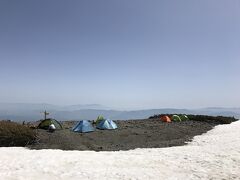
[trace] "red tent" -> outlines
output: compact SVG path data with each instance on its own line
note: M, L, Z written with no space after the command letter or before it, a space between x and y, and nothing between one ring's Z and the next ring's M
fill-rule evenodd
M171 122L171 119L167 116L161 116L160 119L164 122L169 122L167 123Z

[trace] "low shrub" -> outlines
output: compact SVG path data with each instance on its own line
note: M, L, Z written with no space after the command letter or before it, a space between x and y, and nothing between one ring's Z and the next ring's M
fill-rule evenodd
M220 124L229 124L237 120L233 117L217 116L200 115L193 115L191 114L186 116L190 119L189 120L195 121L199 121L211 123ZM150 116L149 119L152 119L159 118L164 115L166 115L170 117L175 114L158 114L156 115ZM179 115L181 114L176 114Z
M30 128L20 124L14 122L8 121L0 121L0 147L19 146L25 146L28 144L32 144L34 141L35 143L36 135L36 131Z
M213 122L221 124L229 124L237 120L238 119L236 119L233 117L218 116L214 116L200 115L187 115L190 120L199 121Z

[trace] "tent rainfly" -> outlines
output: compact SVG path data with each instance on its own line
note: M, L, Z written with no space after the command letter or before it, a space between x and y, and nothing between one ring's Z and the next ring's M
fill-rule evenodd
M100 129L104 130L107 129L117 129L118 128L116 124L116 123L109 119L104 119L106 120L102 120L98 125L97 123L97 128Z
M83 133L90 132L91 132L95 130L91 123L89 121L85 120L82 120L78 122L72 129L72 131L77 132Z
M186 121L184 120L188 120L190 119L186 116L188 115L180 115L181 120Z
M178 115L174 115L171 117L171 121L178 122L182 121L181 120L181 119Z
M61 123L54 119L44 119L46 120L41 120L41 121L38 126L37 128L42 129L48 129L51 124L54 124L55 128L58 129L62 129L62 127Z
M104 117L101 115L99 115L96 120L96 124L99 124L103 119L104 121Z
M171 120L168 116L164 115L166 116L161 116L160 119L164 122L169 122L167 123L171 122Z

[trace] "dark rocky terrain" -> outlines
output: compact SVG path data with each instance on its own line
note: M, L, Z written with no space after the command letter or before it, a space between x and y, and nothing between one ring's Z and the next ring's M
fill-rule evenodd
M118 129L114 130L98 130L98 128L95 132L87 133L76 133L71 131L71 127L77 122L63 122L64 129L55 131L54 133L50 133L45 130L37 129L37 143L26 146L32 149L51 149L74 150L84 150L105 151L109 151L128 150L138 148L159 148L175 146L180 146L191 140L194 136L199 135L205 133L210 130L215 126L222 123L215 121L196 121L192 120L179 122L166 123L161 121L157 117L157 119L132 120L122 121L114 121L118 124Z

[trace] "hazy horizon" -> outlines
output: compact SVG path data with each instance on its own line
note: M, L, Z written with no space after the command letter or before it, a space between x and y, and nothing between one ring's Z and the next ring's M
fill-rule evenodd
M240 2L236 0L229 1L221 0L184 1L170 0L157 1L129 0L116 1L108 0L84 0L80 1L46 0L39 1L23 0L1 0L0 5L0 81L1 85L0 92L0 102L13 103L19 102L28 103L44 103L60 105L89 104L99 104L116 109L124 108L131 109L186 108L223 107L240 107L240 86L239 82L240 72Z
M5 104L6 105L10 105L11 108L11 105L34 105L38 106L42 105L43 107L46 106L46 109L41 109L44 110L48 110L47 106L56 106L60 108L61 107L64 112L64 110L68 111L68 109L64 109L72 106L81 107L80 109L76 108L76 110L85 109L90 109L103 110L107 110L126 111L135 111L159 109L185 109L190 110L209 109L231 109L240 109L240 107L230 107L218 106L198 107L192 108L194 107L180 107L182 108L176 107L163 107L137 108L131 107L133 108L125 107L113 107L102 104L79 104L81 103L75 104L60 104L42 103L32 103L20 102L12 103L4 102L0 102L1 108L3 108ZM5 108L8 109L8 107Z

